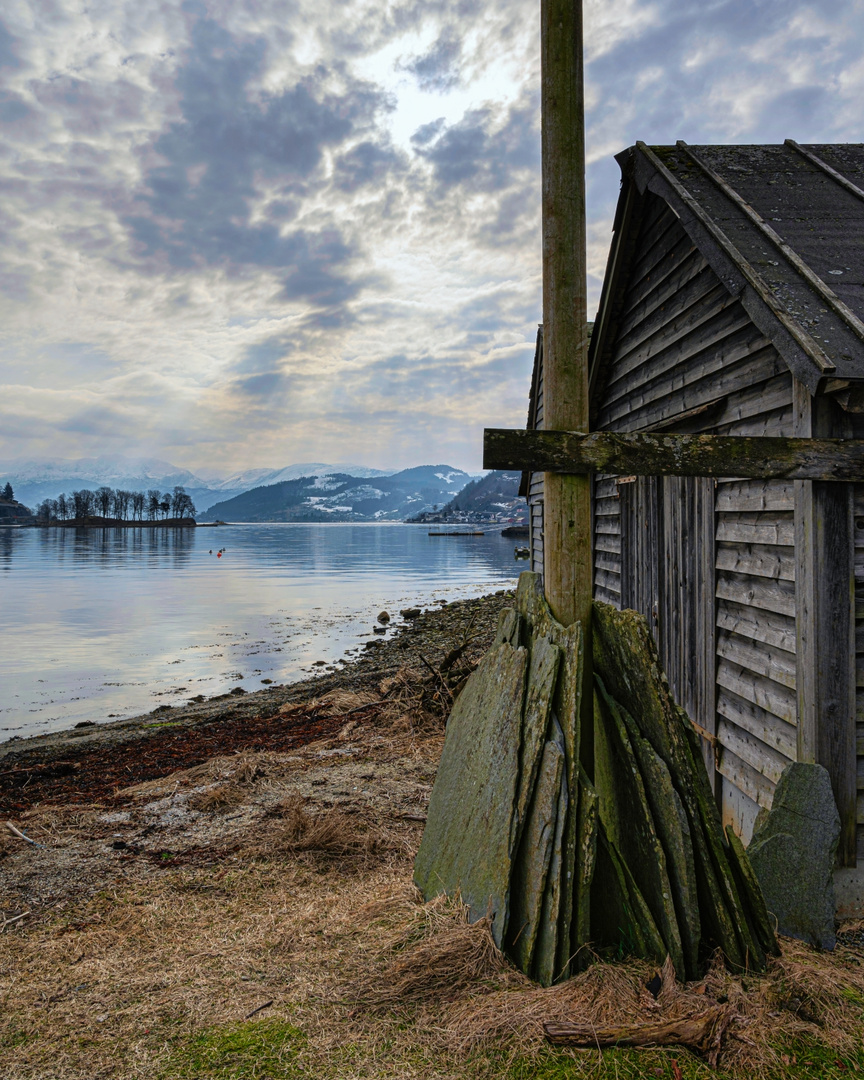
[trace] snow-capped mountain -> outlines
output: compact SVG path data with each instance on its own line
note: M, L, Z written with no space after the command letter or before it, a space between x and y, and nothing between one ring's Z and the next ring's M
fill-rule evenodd
M94 489L102 485L134 491L156 489L165 492L181 484L191 497L199 513L205 512L216 503L226 501L254 489L292 482L304 477L338 476L364 480L390 477L394 471L380 470L354 464L298 463L275 469L249 469L223 477L210 472L194 473L157 458L117 457L17 459L0 462L0 486L10 481L17 501L34 508L43 500L56 498L62 491L69 495L74 490L84 488ZM446 501L470 479L465 473L447 466L422 466L415 470L405 470L401 475L417 472L419 486L423 487L429 481L442 498L433 501ZM425 474L421 484L419 471Z
M201 516L201 520L252 521L400 521L411 515L435 508L447 502L472 479L469 474L448 466L421 466L390 474L381 474L371 477L356 477L342 473L311 474L252 489L237 497L214 504Z

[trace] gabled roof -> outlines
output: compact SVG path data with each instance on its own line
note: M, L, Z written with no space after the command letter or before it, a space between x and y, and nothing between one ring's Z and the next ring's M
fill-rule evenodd
M640 142L615 157L622 169L622 187L614 227L614 234L590 353L592 409L597 407L611 353L647 194L659 196L678 217L680 224L732 296L737 296L759 330L772 341L790 370L812 392L843 389L848 380L864 380L864 144L806 145L787 140L783 145L697 146L648 146Z

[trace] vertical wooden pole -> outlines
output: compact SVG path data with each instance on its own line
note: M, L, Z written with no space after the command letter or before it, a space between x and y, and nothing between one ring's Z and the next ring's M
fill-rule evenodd
M544 428L587 432L589 417L587 351L585 188L582 0L541 0L543 311L544 337ZM591 477L546 474L544 480L544 578L547 601L559 622L568 625L579 619L585 631L586 660L590 650L590 619L592 599L591 512Z

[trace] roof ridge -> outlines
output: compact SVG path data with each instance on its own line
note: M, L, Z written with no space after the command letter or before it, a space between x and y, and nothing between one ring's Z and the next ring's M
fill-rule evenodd
M836 366L812 336L778 299L762 277L742 254L716 222L706 212L699 202L670 171L654 150L642 141L637 141L636 146L672 189L676 195L732 262L745 281L817 368L822 375L835 372ZM683 144L689 155L691 148Z
M774 245L795 270L819 295L822 300L842 319L857 338L864 343L864 324L836 294L800 257L746 200L683 140L678 140L676 146L685 150L707 177L730 199L735 203L762 235ZM859 193L864 199L864 193Z

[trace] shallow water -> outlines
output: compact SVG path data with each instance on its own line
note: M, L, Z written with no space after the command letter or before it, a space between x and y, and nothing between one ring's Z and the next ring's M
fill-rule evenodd
M184 530L163 529L47 530L0 528L0 740L61 730L83 719L98 721L142 713L163 704L183 704L198 693L209 697L241 685L248 691L300 678L362 648L382 608L397 618L399 608L482 594L512 585L525 564L514 562L514 541L501 538L498 528L481 537L430 538L426 527L395 524L248 524Z

